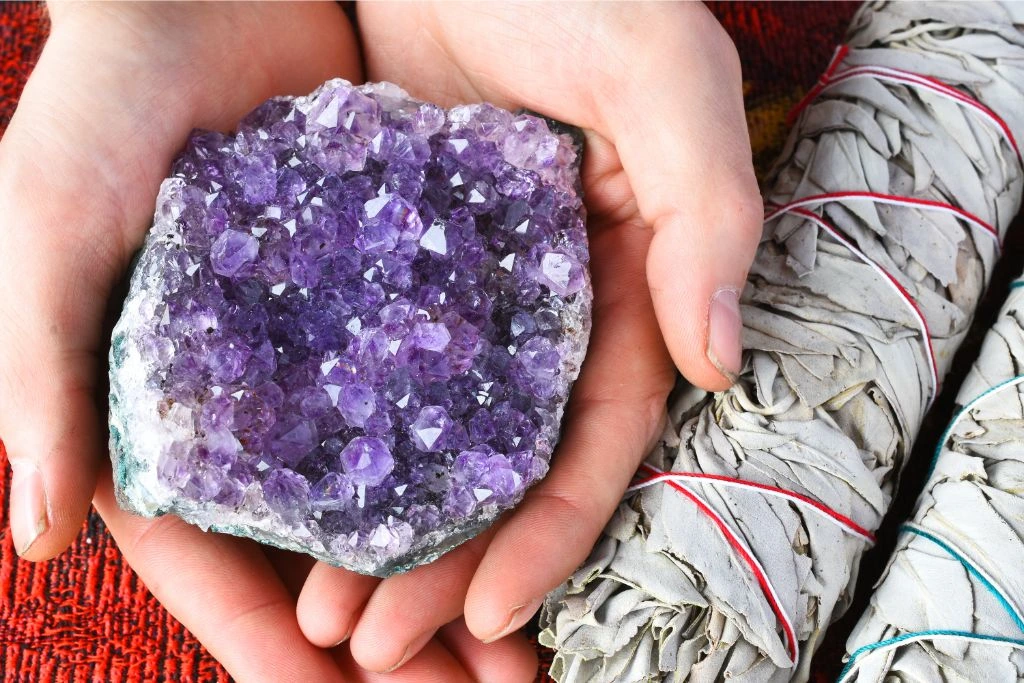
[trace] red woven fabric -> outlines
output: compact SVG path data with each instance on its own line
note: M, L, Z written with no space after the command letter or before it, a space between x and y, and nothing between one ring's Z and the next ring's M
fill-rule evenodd
M8 472L5 462L1 462L0 493L2 500L0 543L0 673L4 682L153 681L226 681L230 678L188 631L160 607L126 564L95 513L90 517L75 545L58 559L38 566L17 560L7 528ZM857 3L764 3L714 2L708 4L737 42L745 78L744 84L753 150L760 170L773 159L785 134L784 116L817 77L843 33ZM0 136L6 128L24 83L41 51L49 26L43 6L31 3L0 3ZM551 654L540 650L544 670Z
M5 130L28 75L39 56L49 28L49 22L43 7L35 3L13 2L0 6L0 135Z

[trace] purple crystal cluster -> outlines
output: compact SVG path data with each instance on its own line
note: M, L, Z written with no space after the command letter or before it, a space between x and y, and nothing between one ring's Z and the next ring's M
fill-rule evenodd
M385 83L359 86L333 79L307 97L271 99L244 119L235 135L196 131L161 189L153 228L141 253L111 349L111 435L119 499L126 508L149 515L173 512L194 523L312 554L334 564L381 576L430 560L486 527L544 475L560 430L562 412L588 343L591 295L575 139L537 116L511 113L486 104L440 109Z

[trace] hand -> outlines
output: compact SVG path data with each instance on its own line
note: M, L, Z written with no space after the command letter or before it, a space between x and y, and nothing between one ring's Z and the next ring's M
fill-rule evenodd
M516 631L536 612L544 595L564 580L585 558L617 504L637 466L660 433L675 366L693 383L712 390L725 388L740 369L740 321L737 300L761 234L762 207L753 171L743 111L739 62L731 41L703 5L574 4L570 5L451 4L419 5L364 3L358 9L369 80L393 80L416 96L445 105L484 100L509 108L525 107L583 128L587 136L583 177L588 212L595 300L592 342L567 414L565 433L549 474L498 527L434 562L378 583L322 564L315 565L299 597L299 624L313 643L330 644L351 633L351 655L370 670L387 670L410 658L437 628L463 614L470 633L488 642Z
M44 560L61 552L79 531L91 497L131 565L170 612L183 621L238 680L461 681L494 676L493 667L507 661L531 662L532 653L504 645L486 650L458 623L447 627L400 674L384 677L359 670L345 649L320 650L304 639L296 620L295 596L312 562L229 536L207 534L170 516L151 521L122 512L114 502L106 448L101 374L106 366L103 320L107 301L151 223L157 188L191 127L231 129L246 111L273 94L306 94L326 78L339 75L358 80L359 67L350 26L336 5L134 5L52 6L52 34L0 147L0 435L14 471L10 508L15 547L26 560Z

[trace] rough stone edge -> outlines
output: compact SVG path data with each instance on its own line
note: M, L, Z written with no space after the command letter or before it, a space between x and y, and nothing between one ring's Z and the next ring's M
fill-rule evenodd
M202 529L250 539L280 548L310 555L329 564L366 574L385 576L431 562L486 529L502 514L520 504L522 497L509 506L478 516L471 522L446 532L436 531L422 536L407 552L385 564L366 565L357 561L346 562L331 554L320 544L320 549L303 546L291 537L282 536L270 530L272 526L291 526L279 515L268 508L260 520L246 519L217 503L195 504L178 500L156 479L156 461L135 455L123 437L125 423L151 423L154 428L146 431L146 442L167 431L165 421L149 419L139 413L145 405L155 406L161 397L157 391L147 386L135 344L128 337L128 329L141 329L139 324L129 325L131 304L142 304L146 297L128 295L113 333L109 354L109 447L117 502L122 509L151 519L170 513ZM580 342L560 364L559 373L569 376L570 389L577 379L590 342L593 293L589 265L584 270L585 286L560 308L559 316L565 329L579 326ZM177 184L174 178L166 178L161 186L153 224L147 234L141 254L145 254L157 234L180 233L175 220L161 215L161 210ZM543 120L557 134L569 135L576 157L575 163L577 192L582 197L579 174L582 165L583 137L579 129L531 111L521 111ZM144 283L146 258L136 258L130 278L130 292L151 291L160 284L160 277ZM332 79L308 95L286 99L308 106L322 89L341 79ZM551 457L555 457L560 434L540 434L556 445ZM561 430L565 409L564 405L557 411L556 420ZM132 377L128 371L135 363L139 363L138 376ZM227 523L213 524L213 517L228 518ZM435 552L423 554L422 549L436 544ZM306 529L292 526L292 530L299 536ZM369 92L375 91L375 87L359 86ZM251 486L246 495L251 497L255 489ZM523 491L524 495L544 477ZM254 511L248 511L245 516L254 517Z

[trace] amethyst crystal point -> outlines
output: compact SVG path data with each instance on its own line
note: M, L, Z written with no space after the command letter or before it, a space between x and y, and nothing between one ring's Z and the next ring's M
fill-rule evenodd
M204 131L194 134L160 191L155 220L137 265L111 350L111 436L119 499L126 508L151 516L171 511L192 523L304 552L361 572L383 575L427 562L483 529L546 473L567 398L587 345L591 296L575 141L536 116L512 114L485 104L442 110L385 83L357 87L334 79L307 97L272 99L250 114L233 137Z

